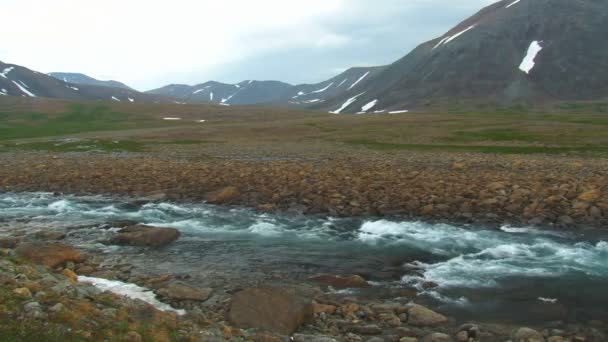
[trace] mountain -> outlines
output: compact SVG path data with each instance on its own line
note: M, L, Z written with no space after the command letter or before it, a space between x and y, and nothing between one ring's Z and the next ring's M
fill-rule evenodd
M111 80L107 81L102 81L88 76L84 74L78 73L53 72L48 75L68 83L87 85L100 86L133 90L133 89L124 84L120 82Z
M225 105L245 105L263 103L273 103L278 101L282 98L287 97L287 93L292 86L286 83L275 81L246 81L236 84L228 84L212 81L193 86L178 84L170 85L157 89L146 92L149 94L174 97L190 103L213 103Z
M608 42L605 38L608 34L608 7L605 0L502 0L485 8L436 39L423 43L402 59L387 67L366 83L355 86L349 91L312 108L344 113L383 111L399 111L428 105L459 101L514 103L535 103L549 101L608 100Z
M51 98L58 98L74 100L101 100L123 102L171 102L172 100L166 97L156 96L142 93L128 89L70 83L17 65L0 62L0 96L44 97Z
M168 96L177 98L190 103L214 103L228 105L274 104L277 105L307 107L313 104L321 103L330 98L340 95L357 86L365 84L381 71L384 67L368 67L366 68L352 68L335 77L317 84L310 84L292 85L277 81L244 81L237 84L228 84L212 81L193 86L178 84L169 85L161 88L148 91L149 94Z

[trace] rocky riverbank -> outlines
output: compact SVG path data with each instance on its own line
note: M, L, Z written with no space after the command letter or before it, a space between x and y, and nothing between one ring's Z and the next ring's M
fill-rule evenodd
M68 245L45 240L59 237L39 237L26 239L4 238L0 240L0 332L3 340L18 341L42 340L47 341L238 341L273 342L285 341L314 342L399 341L403 342L486 341L544 342L577 341L605 341L608 327L605 322L596 321L577 324L554 322L533 328L482 322L460 322L416 303L415 292L404 290L389 300L370 300L351 293L345 294L327 289L365 288L370 285L359 276L322 275L296 286L246 288L223 294L220 289L202 289L177 279L173 274L132 277L127 266L109 264L103 255L88 255ZM144 287L155 292L137 292Z
M289 211L303 213L326 213L336 216L370 216L399 215L433 221L494 224L529 225L551 228L600 228L608 226L608 164L602 159L573 159L556 156L507 156L470 154L412 153L396 155L345 155L327 160L279 160L267 161L173 158L168 155L90 154L0 154L0 191L52 191L72 193L119 194L142 197L146 200L182 200L251 206L263 211Z

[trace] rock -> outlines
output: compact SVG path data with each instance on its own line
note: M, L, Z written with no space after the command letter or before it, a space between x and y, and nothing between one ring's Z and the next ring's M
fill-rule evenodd
M173 282L166 287L158 290L157 294L163 297L168 298L175 300L185 300L200 301L204 301L208 299L213 289L207 288L195 288L181 282Z
M0 238L0 248L5 249L9 249L16 248L14 247L18 244L18 240L15 238L8 237L6 238Z
M412 337L403 337L398 341L403 342L417 342L419 341L418 338Z
M355 312L359 311L360 307L358 304L354 303L349 303L340 307L340 310L343 316L346 317L353 315Z
M599 190L595 189L595 190L588 191L583 193L578 196L578 199L585 202L594 202L598 200L602 197L602 192Z
M422 340L422 342L452 342L453 340L449 335L441 333L432 333L432 334L425 336Z
M57 231L39 231L35 233L34 232L33 237L38 240L49 241L53 241L62 240L66 237L65 233Z
M30 312L36 310L41 311L42 309L40 303L36 302L29 302L24 305L24 311L26 312Z
M522 327L513 333L512 336L513 342L544 342L545 340L542 334L539 332L530 328Z
M353 325L348 327L348 331L354 333L362 335L378 335L382 333L382 329L379 326L375 325Z
M326 274L322 274L320 275L314 276L308 279L314 282L320 283L337 289L358 288L368 288L372 286L362 277L357 275L346 275L346 276Z
M58 303L56 304L50 308L49 309L50 312L54 313L58 313L62 311L65 307L62 303Z
M412 304L408 306L408 319L407 323L410 325L419 326L434 326L448 322L446 317L427 308L417 304Z
M548 338L547 337L547 342L563 342L565 341L564 337L560 336L552 336Z
M327 336L325 336L307 335L299 334L294 334L293 337L293 341L296 342L339 342L335 339Z
M140 225L126 227L120 230L117 235L109 241L114 244L125 245L148 247L161 247L170 244L179 238L181 234L178 230L174 228L154 227L142 225Z
M241 328L255 328L287 335L292 334L297 328L313 319L313 308L312 301L301 297L286 289L276 288L251 288L238 292L233 296L227 317L229 322L235 326Z
M83 255L77 250L67 245L55 243L24 243L19 245L15 251L18 258L26 259L34 263L42 265L50 268L54 268L65 265L65 263L72 261L75 262L79 262L84 259Z
M313 302L313 310L314 314L324 313L327 314L332 315L336 312L337 308L336 306L332 305L321 304L316 302Z
M206 202L213 204L227 204L237 202L241 195L237 187L230 186L225 188L211 193L206 196Z
M456 338L458 342L467 342L469 339L468 332L466 331L461 331L457 333Z
M388 326L393 327L397 327L401 326L401 321L398 316L392 313L386 313L382 314L379 314L378 317L381 320L385 322Z
M124 337L124 341L127 342L139 342L143 341L143 340L142 336L138 333L133 331L129 331Z
M28 299L32 298L32 294L30 290L28 288L22 287L24 288L17 288L13 290L13 294L17 297L21 299Z
M369 339L365 342L386 342L386 340L384 338L380 337L374 337Z
M62 274L68 278L73 282L76 283L78 278L78 277L74 272L69 269L64 269L62 272Z
M558 225L563 226L570 226L574 225L575 221L569 216L565 215L564 216L560 216L557 220Z

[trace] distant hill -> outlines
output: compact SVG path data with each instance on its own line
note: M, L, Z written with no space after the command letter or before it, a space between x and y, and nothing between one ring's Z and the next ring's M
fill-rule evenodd
M190 103L213 103L229 105L273 104L277 105L307 107L314 104L321 103L332 97L340 95L365 84L384 68L382 67L361 67L359 68L352 68L328 80L314 84L292 85L277 81L244 81L237 84L228 84L212 81L193 86L178 84L169 85L161 88L146 92L150 94L175 97Z
M141 93L133 90L120 88L79 84L67 82L45 74L28 69L22 66L0 62L0 96L40 97L70 99L71 100L99 100L123 102L170 102L175 101L170 98Z
M550 101L608 100L608 39L608 3L604 0L503 0L488 6L436 39L423 43L402 59L389 66L367 82L314 108L347 113L382 111L397 111L440 103L452 103L462 101L507 103L539 103Z
M49 73L49 75L53 77L68 83L85 85L102 86L132 90L134 90L123 83L116 81L111 80L107 81L98 80L81 73L71 73L57 72Z

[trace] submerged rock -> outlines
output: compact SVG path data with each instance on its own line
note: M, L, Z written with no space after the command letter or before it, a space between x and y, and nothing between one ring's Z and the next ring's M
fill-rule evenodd
M411 304L408 309L408 319L407 323L410 325L419 326L433 326L442 324L448 322L446 317L423 306L416 304Z
M169 298L175 300L185 300L200 301L204 301L208 299L213 289L208 288L198 289L181 282L173 282L166 287L158 290L157 294L163 297Z
M179 238L181 234L177 229L173 228L155 227L143 225L137 225L124 228L118 232L118 234L109 241L114 244L125 245L151 247L161 247L170 244Z
M302 325L312 320L313 316L313 308L311 300L298 296L294 292L287 289L277 288L250 288L237 293L233 296L228 316L228 320L235 326L241 328L254 328L273 332L286 335L292 334Z
M545 340L542 334L539 332L530 328L524 327L522 327L514 332L512 338L514 342L544 342Z
M206 202L213 204L228 204L233 203L239 200L241 196L240 192L237 187L230 186L225 188L211 193L206 196Z
M320 283L337 289L356 288L368 288L372 286L362 277L357 275L350 275L344 276L338 275L324 274L314 276L308 279L314 282Z
M70 246L57 243L24 243L19 245L15 251L17 256L21 258L26 259L34 263L42 265L50 268L54 268L65 265L68 262L78 262L84 259L83 255L77 250Z

